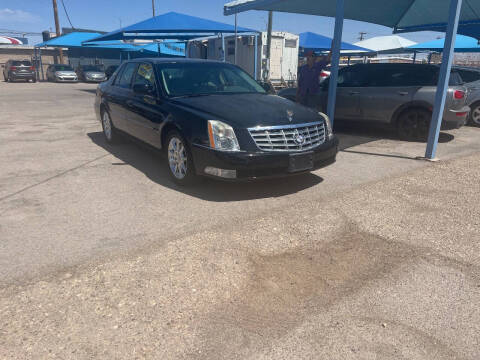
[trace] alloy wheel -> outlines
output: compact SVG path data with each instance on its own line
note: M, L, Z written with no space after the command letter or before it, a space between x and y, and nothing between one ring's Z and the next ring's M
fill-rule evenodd
M480 105L478 105L474 108L473 108L471 116L472 121L475 125L480 126Z
M110 119L108 114L107 111L104 111L102 118L102 123L105 136L109 142L110 141L112 140L112 127Z
M178 137L174 136L169 140L168 151L168 158L170 169L172 173L177 179L181 180L185 178L187 174L187 152L183 143Z

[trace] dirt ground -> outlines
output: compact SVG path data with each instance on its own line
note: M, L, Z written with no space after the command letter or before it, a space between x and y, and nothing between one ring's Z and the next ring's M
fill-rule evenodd
M208 181L192 189L179 189L168 180L161 157L131 142L112 149L103 142L92 109L94 86L82 84L0 84L0 155L2 166L0 174L0 359L375 359L480 359L480 184L480 129L466 128L442 134L438 164L412 160L424 151L424 144L399 142L387 132L368 130L341 133L342 150L335 165L306 176L251 184L227 184Z

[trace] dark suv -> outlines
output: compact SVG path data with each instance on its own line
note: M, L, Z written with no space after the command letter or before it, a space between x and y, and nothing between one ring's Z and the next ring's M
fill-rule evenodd
M103 127L104 136L108 142L114 142L120 132L124 132L157 148L164 149L167 156L170 174L177 183L184 184L192 182L197 174L229 180L249 179L296 174L315 170L335 162L339 142L332 133L329 118L325 115L277 96L268 94L253 78L237 66L221 62L184 59L138 59L123 64L111 79L98 86L95 107L96 114Z
M391 125L397 128L400 138L421 140L426 138L434 104L439 72L439 67L435 65L412 64L406 63L382 63L380 64L359 64L343 68L339 72L335 118L349 120ZM442 129L449 129L458 128L464 125L471 109L466 105L467 89L463 85L463 80L457 71L452 70L443 116ZM325 80L319 94L316 94L316 103L319 110L326 109L329 80ZM287 90L278 95L290 98L294 90Z
M3 74L5 81L11 82L20 79L28 81L36 82L36 73L35 68L30 60L8 60L4 66L3 64Z

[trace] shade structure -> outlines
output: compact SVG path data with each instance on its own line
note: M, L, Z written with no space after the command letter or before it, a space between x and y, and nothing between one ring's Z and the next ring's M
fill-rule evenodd
M393 28L403 28L417 26L423 26L427 24L445 24L449 14L450 0L366 0L360 1L345 1L344 10L344 18L382 25ZM333 17L335 17L336 7L336 2L328 0L238 0L226 4L223 11L226 15L249 10L267 10ZM466 22L480 21L479 17L480 11L480 0L464 0L459 21Z
M303 53L307 51L314 51L316 52L330 50L332 46L332 40L334 39L328 37L311 32L304 32L299 35L300 39L300 52ZM370 52L371 50L351 44L342 41L341 46L341 50L348 50L360 52Z
M231 33L235 33L235 27L232 25L201 18L174 12L169 12L111 32L93 39L90 41L105 41L129 39L135 38L136 39L171 39L186 40L200 37L208 34ZM242 27L238 27L237 32L242 33L255 31Z
M456 37L454 51L457 52L480 52L480 46L477 40L471 37L466 36L462 35L457 35ZM408 47L408 49L413 50L427 50L439 52L442 52L445 47L445 39L439 39L437 40L431 41L423 43Z
M87 48L110 49L117 49L121 51L135 52L139 51L158 55L159 51L161 55L178 56L185 56L185 43L180 43L167 41L159 43L142 44L126 43L120 40L104 41L90 41L102 35L100 33L90 32L73 32L52 39L50 40L36 45L36 47L51 47L74 48Z
M412 26L394 29L394 33L401 33L419 31L430 31L445 32L447 27L447 23L443 23L439 24L429 24L421 26ZM478 39L480 41L480 22L474 21L470 22L461 22L458 27L457 33L460 34Z
M388 50L405 48L416 44L416 43L405 38L401 37L397 35L391 35L387 36L381 36L375 37L368 39L355 43L355 45L368 48L377 51L384 51Z

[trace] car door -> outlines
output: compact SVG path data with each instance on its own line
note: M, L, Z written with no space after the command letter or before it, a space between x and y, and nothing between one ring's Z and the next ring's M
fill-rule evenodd
M129 109L126 113L128 117L127 122L132 135L158 148L161 146L159 129L168 113L163 110L163 102L160 96L161 90L155 77L155 73L153 64L146 62L141 62L138 67L135 74L132 87L133 93L127 102Z
M359 98L361 110L361 118L364 120L385 123L390 123L395 112L398 109L403 105L412 101L422 82L425 75L430 76L426 68L422 70L421 65L405 64L371 64L368 66L367 85L361 92Z
M363 65L357 65L345 68L340 71L338 77L336 103L335 118L350 120L357 120L360 116L360 108L359 95L365 83L365 74Z
M111 119L115 127L130 134L131 132L127 123L127 112L130 111L127 102L132 96L131 84L137 67L137 62L132 62L130 63L126 63L114 80L113 83L105 94L106 99L110 112Z

